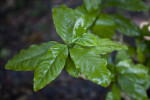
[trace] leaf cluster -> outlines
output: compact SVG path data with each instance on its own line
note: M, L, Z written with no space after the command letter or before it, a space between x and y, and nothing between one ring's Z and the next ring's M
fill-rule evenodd
M150 50L149 48L150 42L144 39L146 36L150 36L150 32L148 30L149 25L144 26L141 30L130 18L125 17L125 15L119 12L123 10L132 11L147 11L150 9L146 5L142 0L84 0L84 4L74 9L69 8L64 5L53 9L53 19L56 30L58 34L64 42L64 44L52 41L38 45L33 45L25 50L21 50L19 54L13 57L6 65L6 69L18 71L34 71L34 92L39 90L54 80L62 72L63 68L72 76L77 78L82 77L100 85L104 87L111 86L111 91L106 95L106 100L121 100L121 96L122 91L132 98L136 100L146 100L148 99L146 91L149 87L150 83L149 69L145 66L150 66L149 54ZM116 36L116 31L123 36L126 36L134 38L136 43L136 47L132 47L131 45L126 43L128 47L119 43L110 40ZM115 14L109 14L105 12L105 9L110 7L120 8L118 9ZM110 53L114 51L119 51L115 57L114 61L108 53ZM122 36L121 38L116 40L123 40ZM124 41L119 41L122 43Z

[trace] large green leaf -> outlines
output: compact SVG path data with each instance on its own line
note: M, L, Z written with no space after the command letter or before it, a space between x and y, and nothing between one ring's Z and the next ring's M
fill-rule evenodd
M112 84L111 88L111 92L108 92L106 96L106 100L121 100L121 95L119 87L118 88L117 84L113 83L115 84Z
M112 15L112 17L116 23L116 27L119 32L128 36L139 36L140 34L140 30L138 26L129 19L124 17L120 15Z
M149 83L149 79L148 70L149 72L148 68L147 68L141 64L134 64L131 60L127 59L122 61L121 61L117 64L116 68L116 72L120 74L122 74L127 77L130 77L127 79L129 79L135 82L145 86L146 88Z
M66 59L68 55L68 49L66 45L62 44L57 44L55 45L54 45L49 49L48 50L43 56L40 60L35 70L34 77L34 90L36 91L42 88L52 81L53 80L59 75L63 68L65 64Z
M68 57L65 65L65 69L70 75L75 77L78 78L78 74L79 72L76 68L75 64L74 63L70 57L69 55Z
M113 34L114 36L116 26L115 23L115 21L111 18L112 17L105 13L100 13L100 15L96 21L96 22L93 28L93 33L103 38L112 38Z
M106 66L107 64L106 60L101 58L99 55L97 55L96 51L92 50L94 49L89 48L83 49L85 48L73 48L71 49L70 50L70 55L75 64L76 68L88 79L96 83L105 87L107 87L109 84L111 80L110 79L110 73Z
M101 0L84 0L84 4L86 9L89 13L95 11L99 10L100 8L100 6Z
M72 38L72 42L76 41L78 38L79 38L85 33L86 29L86 24L84 16L81 16L76 22L74 26Z
M63 40L67 43L71 43L72 39L72 35L73 29L75 22L76 19L73 11L71 8L67 8L65 5L61 5L61 6L57 8L53 8L53 18L57 33L58 33Z
M86 22L86 27L87 29L92 25L96 18L97 14L98 13L94 12L88 13L85 8L84 6L80 6L76 8L75 7L74 12L76 17L78 18L83 15L85 16Z
M94 49L96 49L98 54L103 54L110 53L116 50L118 51L123 50L127 50L128 49L127 46L114 42L109 39L105 39L104 37L104 39L100 38L97 37L98 46L94 47Z
M132 81L128 79L130 77L124 76L119 76L118 79L118 81L122 89L130 96L136 100L148 100L145 88L138 84L133 81Z
M97 41L96 37L92 34L88 33L84 33L81 37L76 40L75 43L76 43L83 46L97 46Z
M104 5L104 7L109 7L113 6L118 7L125 10L136 11L147 11L148 10L148 6L146 6L146 4L141 0L102 0L102 5Z
M5 68L8 69L14 70L17 71L29 71L34 70L36 66L39 61L39 60L46 52L50 47L56 44L57 44L57 42L51 41L52 42L43 43L39 45L33 45L29 47L29 48L25 50L21 50L21 52L17 55L12 58L14 59L9 60L6 65Z

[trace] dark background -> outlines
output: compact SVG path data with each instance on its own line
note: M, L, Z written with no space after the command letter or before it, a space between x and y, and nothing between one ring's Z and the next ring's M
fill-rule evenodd
M63 43L61 39L57 34L53 24L52 13L52 8L60 5L61 4L65 4L69 7L74 8L78 6L83 4L83 0L1 0L0 3L0 100L104 100L106 93L110 89L106 88L106 89L91 82L80 78L77 79L69 76L67 72L63 70L57 79L56 79L51 83L41 90L37 92L33 92L33 78L34 72L19 72L4 69L6 62L10 59L22 49L26 49L32 44L39 44L48 41L57 41ZM148 20L149 13L139 12L125 12L128 16L134 20L139 26L142 21ZM106 12L115 12L114 8L106 9ZM145 0L149 6L150 4L150 0Z

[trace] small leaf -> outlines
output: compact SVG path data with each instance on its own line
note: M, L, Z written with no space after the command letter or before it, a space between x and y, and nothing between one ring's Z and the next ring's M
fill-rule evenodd
M49 49L48 50L43 56L40 60L35 70L34 77L34 91L36 91L42 88L52 81L53 80L59 75L63 68L65 64L66 59L68 55L68 49L66 45L62 44L57 44L55 45L54 45Z
M67 8L65 5L61 5L61 6L57 8L53 8L53 18L56 29L56 30L59 35L64 41L64 42L69 43L71 43L72 39L72 34L74 25L76 20L73 10L71 8Z
M115 30L116 26L114 21L111 17L110 15L109 17L109 15L105 13L101 13L97 20L96 21L96 22L93 28L93 33L97 35L102 38L113 38L111 37L115 34Z
M70 57L68 57L65 65L65 70L72 76L78 78L78 74L79 72L76 68L75 64L74 63Z
M148 99L145 88L138 84L133 81L129 80L127 76L119 76L118 79L120 85L123 90L134 99L139 100L148 100Z
M99 54L103 54L110 53L116 50L118 51L123 50L127 50L128 49L127 46L117 43L114 42L109 39L104 39L106 38L102 39L98 37L97 38L98 46L97 46L93 49L97 50L98 55Z
M96 18L97 14L98 13L94 12L89 13L85 10L84 6L80 6L74 9L75 16L77 17L78 20L79 17L84 15L85 17L86 23L86 27L87 29L92 25Z
M110 81L110 73L106 66L107 64L106 60L101 58L99 55L97 55L96 51L92 50L94 49L88 48L85 49L81 48L74 48L70 49L70 55L75 64L76 68L88 79L94 82L95 83L96 83L105 87L107 87L109 85Z
M121 95L119 87L118 88L117 84L113 83L115 84L112 84L111 88L111 92L108 92L106 98L106 100L121 100Z
M100 6L101 0L84 0L84 4L86 9L89 13L95 11L99 10L100 8Z
M85 19L84 16L81 16L76 22L74 26L72 38L72 42L74 42L75 41L85 33L86 29L85 27L86 27Z
M47 51L50 47L56 44L57 44L57 42L51 41L50 42L39 44L41 45L33 45L29 47L29 48L25 50L21 50L19 54L13 57L13 59L9 60L6 65L5 67L6 69L10 69L16 71L30 71L34 70L36 66L39 61L39 60Z
M119 32L125 35L130 36L139 36L140 34L140 30L138 26L129 19L124 17L120 15L112 15L112 17L116 23L116 27Z
M96 37L92 34L88 33L84 33L81 37L76 40L75 43L76 43L83 46L97 46L97 41Z

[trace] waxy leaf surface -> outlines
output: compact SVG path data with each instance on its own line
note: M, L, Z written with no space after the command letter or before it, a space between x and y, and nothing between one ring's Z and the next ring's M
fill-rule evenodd
M80 6L74 9L75 15L77 18L80 18L80 16L84 15L86 20L86 27L87 29L92 25L96 18L97 14L98 13L94 12L88 13L84 7L85 6Z
M76 20L73 10L71 8L67 8L65 5L61 5L61 6L57 8L53 8L53 18L56 29L56 30L59 35L64 41L65 42L67 43L71 43L72 41L72 34L74 25Z
M93 34L89 33L85 33L79 38L77 38L79 39L74 42L76 43L83 46L97 46L97 40L95 36Z
M107 65L107 61L104 59L103 59L98 55L97 55L96 51L92 50L94 49L88 48L90 49L77 48L73 48L71 49L70 50L70 55L75 64L76 67L81 73L83 75L88 79L94 82L95 83L96 83L105 87L107 87L109 85L110 81L110 73L106 66Z
M36 91L42 88L52 81L53 80L59 75L63 68L65 64L67 56L68 56L68 49L66 45L62 44L57 44L55 45L54 45L49 49L48 50L40 60L37 67L36 67L34 75L34 90Z
M79 38L85 33L86 29L86 24L84 16L81 16L76 22L74 26L72 38L72 42L76 41L78 38Z
M124 76L119 76L118 79L118 81L120 85L123 90L124 91L130 96L134 99L137 100L148 100L148 99L145 88L142 86L136 83L135 82L128 79L130 77Z
M116 50L118 51L123 50L127 50L128 48L124 45L114 42L109 39L105 38L102 38L97 37L96 36L97 40L98 45L94 48L97 50L98 54L103 54L110 53Z
M9 69L17 71L33 71L37 65L37 62L38 64L40 58L45 54L50 47L58 43L56 42L50 41L52 42L43 43L39 45L33 45L29 47L29 48L25 50L21 50L20 53L15 56L10 60L8 61L5 67L7 69Z
M148 70L149 72L148 68L147 68L141 64L135 64L129 59L125 59L127 60L120 61L116 66L116 72L123 75L130 78L127 78L137 83L144 85L146 88L149 83L149 79Z

